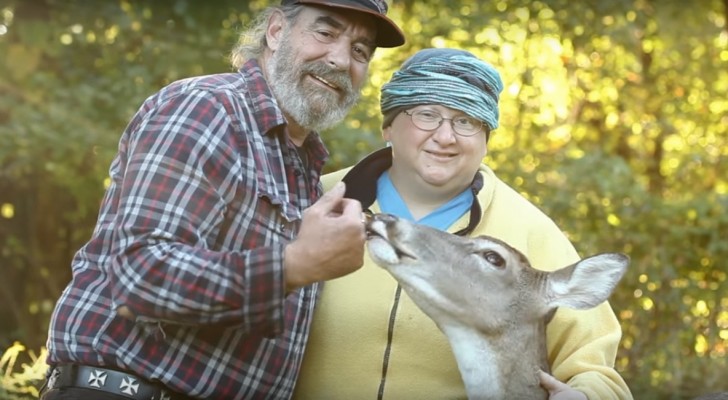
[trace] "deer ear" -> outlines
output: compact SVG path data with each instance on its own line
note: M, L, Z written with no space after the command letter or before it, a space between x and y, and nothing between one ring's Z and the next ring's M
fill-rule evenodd
M629 264L629 259L626 255L619 253L606 253L586 258L570 266L552 272L548 275L546 296L546 300L549 307L564 307L578 309L587 309L606 301L624 274Z

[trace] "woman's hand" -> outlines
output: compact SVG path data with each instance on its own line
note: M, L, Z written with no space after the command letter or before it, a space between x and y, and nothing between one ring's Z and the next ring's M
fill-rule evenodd
M551 375L543 371L539 371L539 377L541 386L549 392L549 400L588 400L585 394L579 391L573 389L567 384L560 381Z

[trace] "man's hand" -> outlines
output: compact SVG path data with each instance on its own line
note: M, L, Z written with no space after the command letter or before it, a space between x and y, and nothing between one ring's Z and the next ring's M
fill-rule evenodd
M560 381L551 375L543 371L539 371L539 377L541 386L549 392L549 400L588 400L585 394L579 391L573 389L567 384Z
M366 236L361 204L356 200L344 198L345 184L340 182L303 213L303 219L296 239L286 246L284 257L287 291L316 282L340 277L356 270L362 266Z

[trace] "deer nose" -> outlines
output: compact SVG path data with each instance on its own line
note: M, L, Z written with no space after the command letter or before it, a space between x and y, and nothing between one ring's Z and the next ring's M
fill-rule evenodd
M376 213L378 214L373 214L371 218L371 222L377 221L382 222L388 225L397 222L398 218L397 216L391 214L383 213Z
M398 221L398 217L390 214L382 213L373 213L369 210L365 210L362 214L362 221L365 225L365 229L368 235L372 234L376 234L376 231L379 230L386 229L392 226Z

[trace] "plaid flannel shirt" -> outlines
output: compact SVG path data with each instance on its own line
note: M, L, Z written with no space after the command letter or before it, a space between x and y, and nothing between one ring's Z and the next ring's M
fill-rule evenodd
M214 399L278 399L290 397L298 372L319 284L285 294L282 247L296 236L303 210L321 195L319 176L328 154L317 133L310 134L304 145L311 165L307 172L286 132L285 121L255 60L251 60L238 72L179 80L147 99L126 128L110 170L111 183L103 199L97 224L90 241L77 252L72 263L73 279L60 298L52 316L48 340L49 364L72 363L118 368L161 383L175 391L195 397ZM137 317L136 322L119 316L116 309L125 304Z

